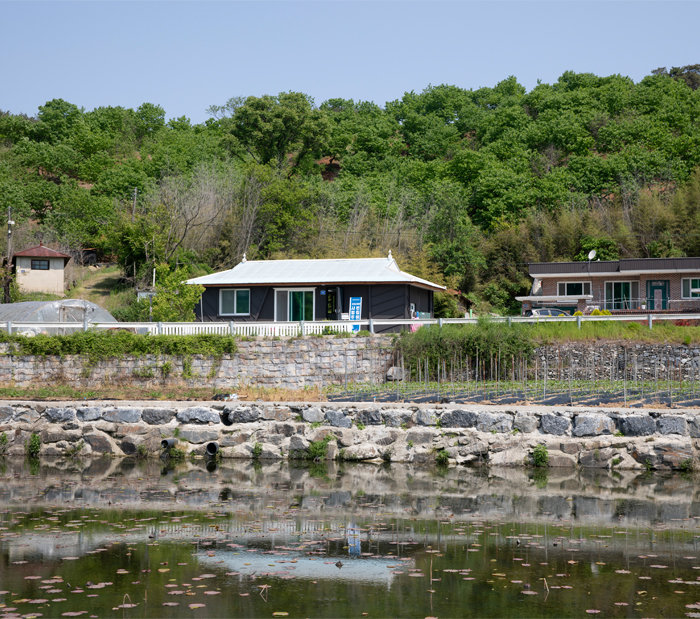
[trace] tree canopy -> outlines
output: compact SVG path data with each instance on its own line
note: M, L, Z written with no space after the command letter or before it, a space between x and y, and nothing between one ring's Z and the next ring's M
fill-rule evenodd
M192 273L232 266L246 252L249 257L334 257L385 254L391 248L403 267L461 290L469 304L504 311L514 308L513 297L527 288L526 265L529 261L579 258L593 248L607 256L653 256L700 255L700 202L700 65L656 69L637 83L625 76L566 72L553 84L540 83L529 92L511 75L490 88L470 90L439 84L384 104L336 98L317 104L301 91L235 98L210 108L211 119L195 125L186 118L168 119L159 105L147 102L135 109L103 106L90 111L58 98L41 105L35 118L0 112L0 208L12 207L16 245L43 240L66 248L95 247L121 264L129 278L146 278L156 264L169 264L173 272L182 266Z

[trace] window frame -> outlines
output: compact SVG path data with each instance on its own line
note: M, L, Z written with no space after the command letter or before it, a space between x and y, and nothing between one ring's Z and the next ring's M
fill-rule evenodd
M557 296L562 297L570 297L579 298L589 296L591 296L591 290L592 286L590 281L557 281ZM582 289L582 293L578 294L568 294L567 289L570 284L580 284ZM564 295L560 292L562 285L564 288ZM588 292L586 292L586 288L588 288Z
M604 291L604 308L608 310L622 310L637 309L641 302L639 296L640 280L606 280L603 287ZM614 293L614 288L616 284L625 284L629 284L629 307L616 307L616 303L621 305L622 297L616 300ZM613 294L612 298L608 298L608 284L611 284ZM636 298L633 292L634 285L637 285L637 293Z
M250 302L251 298L250 293L250 288L219 288L219 316L250 316ZM225 313L223 310L223 299L224 293L230 293L232 292L234 296L234 313ZM248 312L238 312L238 292L248 292Z
M315 321L316 311L316 287L275 287L273 290L274 305L273 316L274 322L299 322L290 320L290 312L291 308L290 297L291 292L312 292L312 317L311 321ZM277 292L286 292L287 304L287 311L286 320L282 321L278 320L277 315Z
M700 286L694 288L692 283L695 279L695 281L700 284L700 277L691 277L687 278L681 278L681 298L690 300L693 299L700 299ZM684 292L685 288L685 282L689 282L688 285L688 290L689 294L687 297Z
M30 262L30 270L35 270L46 271L50 270L51 265L50 264L50 259L32 258ZM40 263L47 265L44 267L39 267L34 265Z

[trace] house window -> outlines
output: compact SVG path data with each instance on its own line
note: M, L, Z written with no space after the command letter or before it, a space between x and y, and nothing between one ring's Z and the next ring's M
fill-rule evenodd
M49 259L31 259L31 270L49 270L50 266Z
M619 310L634 309L638 308L640 304L639 293L639 282L635 281L615 281L613 282L605 282L605 309L612 310Z
M313 288L311 289L275 289L275 321L313 321L315 314L315 293Z
M558 296L567 296L578 297L590 295L591 286L590 282L558 282Z
M682 298L686 299L691 298L700 298L700 278L683 278L682 281Z
M250 289L221 289L219 296L219 315L224 316L241 316L250 314Z

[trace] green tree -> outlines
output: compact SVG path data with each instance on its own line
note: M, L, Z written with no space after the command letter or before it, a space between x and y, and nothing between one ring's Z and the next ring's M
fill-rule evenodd
M195 320L194 308L199 301L204 290L203 286L189 284L185 283L189 273L184 267L173 270L166 264L161 264L156 267L156 293L153 299L152 312L153 321L174 322L191 322Z

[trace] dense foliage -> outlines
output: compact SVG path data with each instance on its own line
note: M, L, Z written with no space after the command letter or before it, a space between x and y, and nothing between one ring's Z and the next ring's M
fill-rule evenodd
M183 266L192 274L234 265L246 252L249 258L380 255L391 249L403 268L461 290L476 309L512 310L514 295L527 290L526 263L539 260L579 259L594 247L602 257L700 255L700 94L698 65L657 69L638 83L619 75L604 77L566 72L553 84L540 83L528 93L512 76L489 88L467 90L444 84L380 105L335 98L318 105L301 92L233 99L210 108L211 119L197 126L184 118L166 120L163 108L146 102L135 110L105 106L89 111L57 98L44 104L35 118L0 112L0 209L12 208L15 249L41 239L69 250L89 246L116 258L128 277L145 281L156 265Z
M135 334L127 331L115 331L94 331L80 332L69 335L38 335L34 337L28 337L0 332L0 341L9 343L8 353L18 355L54 355L58 356L73 355L83 355L94 361L126 355L141 356L149 354L156 355L172 355L179 356L202 355L219 357L224 354L236 353L237 347L235 338L229 336L202 334L185 337L177 336L159 336Z

